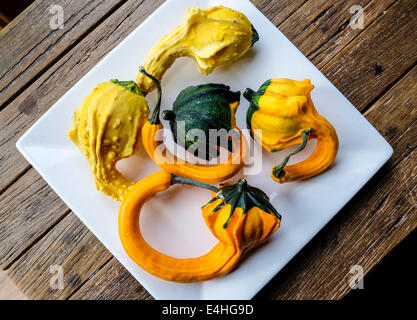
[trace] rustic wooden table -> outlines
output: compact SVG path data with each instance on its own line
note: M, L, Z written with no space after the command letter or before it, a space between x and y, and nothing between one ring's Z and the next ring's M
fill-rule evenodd
M146 290L127 272L59 198L14 147L17 139L69 89L112 49L116 46L160 5L164 0L88 0L84 1L56 0L38 0L0 32L0 209L0 266L30 299L152 299ZM417 0L275 0L252 0L256 5L336 86L377 129L394 148L394 156L353 199L256 297L266 299L335 299L343 297L349 290L350 269L354 265L361 265L366 274L391 250L417 226L416 194L417 72ZM50 288L50 268L53 264L63 266L65 286L59 291ZM64 29L51 30L51 5L63 6L65 21ZM349 24L352 14L349 9L354 5L360 5L364 10L363 29L352 29Z

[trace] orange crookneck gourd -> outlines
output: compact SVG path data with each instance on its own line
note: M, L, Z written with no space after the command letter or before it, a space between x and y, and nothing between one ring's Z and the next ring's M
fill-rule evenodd
M334 161L338 150L338 137L334 128L325 118L318 114L312 101L310 92L314 87L308 79L301 81L286 79L272 79L265 82L257 92L247 88L243 95L251 103L247 113L247 124L254 138L269 152L275 152L296 144L301 144L298 148L289 154L282 163L272 169L271 177L276 181L281 183L289 181L303 180L314 176L326 170ZM304 149L309 138L317 140L317 147L311 156L305 160L293 165L286 166L290 157Z
M217 6L208 8L204 10L196 8L190 8L186 10L183 24L174 29L163 37L151 50L147 56L143 65L147 71L160 81L165 72L175 61L178 57L188 56L194 59L201 74L207 75L213 71L217 66L240 59L253 45L259 39L258 34L248 19L243 13L221 6ZM137 82L142 92L147 93L152 91L155 87L154 83L149 79L145 77L142 73L138 73L137 78Z
M149 120L144 125L142 131L142 141L144 148L153 161L162 169L177 175L186 177L208 183L215 183L223 181L235 175L244 166L244 159L247 154L247 145L246 140L240 130L236 125L235 118L235 113L239 103L239 94L228 91L228 87L221 85L207 89L204 86L192 87L182 90L190 96L185 101L191 101L195 105L187 104L187 117L193 117L192 121L188 121L194 125L199 121L202 123L201 128L207 124L203 118L204 114L201 108L205 108L212 109L213 104L218 107L220 105L225 109L222 113L227 113L229 121L225 126L231 128L235 134L229 136L228 138L232 145L233 152L230 152L226 161L222 163L213 165L197 164L193 164L179 159L162 145L163 143L162 139L157 140L157 135L162 133L163 127L160 120L161 88L159 81L140 67L140 72L154 81L158 90L158 102ZM168 121L168 114L171 118L174 112L172 111L167 111L163 113ZM212 120L217 120L218 125L221 121L216 116L221 116L217 114L209 118ZM211 96L200 104L206 95ZM217 93L219 89L223 92L221 94ZM215 126L212 128L216 129L219 127ZM169 120L176 120L172 118Z
M218 188L201 182L174 175L164 171L159 171L139 181L129 192L123 200L119 212L119 234L124 248L127 253L139 266L155 276L166 280L180 282L192 282L208 280L222 275L233 270L244 255L268 239L276 230L280 226L281 216L270 203L266 194L257 188L249 186L245 180L240 180L237 184ZM202 214L206 224L219 242L210 252L198 258L180 259L174 258L161 253L151 247L144 239L141 233L139 221L141 210L145 202L149 200L156 194L166 190L175 184L186 184L211 190L213 194L212 200L202 208Z

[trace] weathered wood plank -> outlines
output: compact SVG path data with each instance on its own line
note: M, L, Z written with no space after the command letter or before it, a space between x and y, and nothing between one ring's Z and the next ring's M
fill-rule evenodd
M400 0L393 5L353 41L341 51L328 63L321 70L346 97L360 110L364 110L416 63L417 59L417 17L417 2L413 0Z
M282 24L279 28L319 69L332 58L350 42L355 38L389 7L397 0L343 0L321 1L310 0L301 7ZM349 10L354 6L358 6L362 7L364 11L363 23L363 29L354 29L349 26L350 21L353 15Z
M0 222L1 229L0 236L0 268L4 269L48 230L52 225L56 223L69 212L69 209L33 168L32 168L19 179L18 183L15 183L0 196L0 209L1 207Z
M286 0L251 0L254 5L277 27L279 26L299 8L308 1L306 0L294 0L290 1Z
M74 295L69 298L72 300L149 300L153 298L119 262L113 257L105 266L98 271L96 275L87 281L80 289L76 291Z
M131 0L127 2L55 64L9 105L0 112L1 125L0 136L0 192L3 190L30 166L15 147L15 143L22 134L37 120L71 87L143 21L156 7L164 2L163 0L140 2Z
M340 25L336 33L321 47L309 54L309 59L320 69L347 45L363 31L362 29L354 29L350 28L347 20L341 25ZM372 0L364 7L364 30L370 25L392 5L399 0Z
M8 275L24 293L30 299L65 299L70 295L93 274L96 270L110 259L111 255L105 248L73 213L67 216L59 223L44 237L31 248L15 263L7 271ZM51 266L58 266L62 268L63 274L63 286L58 289L51 287L51 282L59 284L58 280L53 276L58 276L58 271Z
M390 144L394 147L395 151L387 166L389 169L393 168L405 157L416 148L417 142L415 139L417 136L416 128L417 114L417 103L415 100L417 89L417 66L411 70L392 88L377 101L370 109L366 111L365 116L379 131Z
M32 80L38 76L63 53L93 28L110 13L122 4L124 0L115 0L111 1L99 0L80 1L60 0L49 0L35 2L5 28L0 34L0 108L17 94L21 92ZM53 30L50 26L50 20L54 17L50 12L51 5L61 6L64 17L64 28Z
M366 114L370 122L377 127L394 148L394 155L387 164L311 242L260 293L256 298L301 299L320 299L341 298L349 291L349 270L354 265L361 265L367 274L388 252L417 226L417 217L415 187L416 173L416 146L415 137L417 133L416 113L417 103L414 98L416 87L417 67L415 67L377 102Z

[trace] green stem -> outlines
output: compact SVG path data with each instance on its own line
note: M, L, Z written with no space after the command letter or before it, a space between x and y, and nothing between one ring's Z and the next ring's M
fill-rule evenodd
M236 208L236 206L241 197L245 195L244 194L240 189L235 197L232 202L231 207L230 213L228 218L226 222L223 225L223 229L226 229L230 222Z
M113 83L113 84L118 85L133 93L134 93L140 96L143 96L143 94L140 90L138 86L135 81L120 81L117 79L113 79L109 81Z
M255 91L249 88L248 88L243 92L243 96L250 102L252 102L253 99L256 93Z
M161 115L164 120L171 121L175 120L175 113L171 110L164 110Z
M298 153L304 149L307 144L307 137L311 132L312 128L310 128L303 131L302 130L301 136L303 140L302 144L296 149L287 156L282 163L277 166L273 168L273 174L276 178L280 178L284 176L285 176L285 172L284 168L287 164L291 156L292 156Z
M158 96L157 100L157 104L155 107L150 119L149 120L150 123L156 125L161 124L159 115L160 111L161 103L162 92L160 82L153 76L146 72L145 68L142 66L139 67L139 72L140 72L144 75L152 80L155 84L157 88Z
M257 31L256 30L253 25L251 25L252 35L251 47L253 47L253 46L259 39L259 35Z
M171 185L178 184L182 184L189 185L193 186L210 190L216 193L220 192L220 189L216 187L206 183L199 181L191 179L184 177L178 176L174 174L172 174L171 183Z

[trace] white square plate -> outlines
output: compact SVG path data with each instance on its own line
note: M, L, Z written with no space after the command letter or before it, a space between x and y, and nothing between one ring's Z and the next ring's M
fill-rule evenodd
M18 149L73 211L108 249L156 299L251 299L309 241L364 185L392 155L392 148L358 111L281 32L248 0L168 0L63 96L17 143ZM212 82L228 84L233 90L256 89L268 78L310 79L315 87L312 93L312 98L317 110L333 124L337 131L340 141L340 149L334 165L324 173L307 181L281 185L273 181L269 176L272 166L278 163L288 151L273 154L263 153L261 174L246 176L249 183L262 189L273 198L272 203L283 216L282 225L268 242L253 253L234 272L215 280L190 284L179 284L158 279L138 267L126 254L119 239L117 220L119 204L96 191L87 160L67 137L67 132L71 124L74 110L80 106L84 96L88 95L97 84L112 79L135 80L137 69L151 48L162 36L182 22L186 8L193 7L205 8L220 4L241 11L249 18L259 33L260 39L242 60L227 67L220 67L207 77L199 74L193 60L189 58L179 59L166 74L163 80L163 106L171 106L179 91L190 85ZM209 251L216 241L204 224L200 209L210 198L210 192L189 187L175 187L159 195L145 205L141 221L144 237L156 249L179 258L198 256ZM131 179L136 181L157 170L156 166L141 149L138 155L121 162L119 168ZM243 98L236 117L239 128L246 128L245 117L248 104ZM306 151L293 160L298 161L312 152L315 143L309 143ZM149 96L149 106L154 106L156 94L152 92Z

